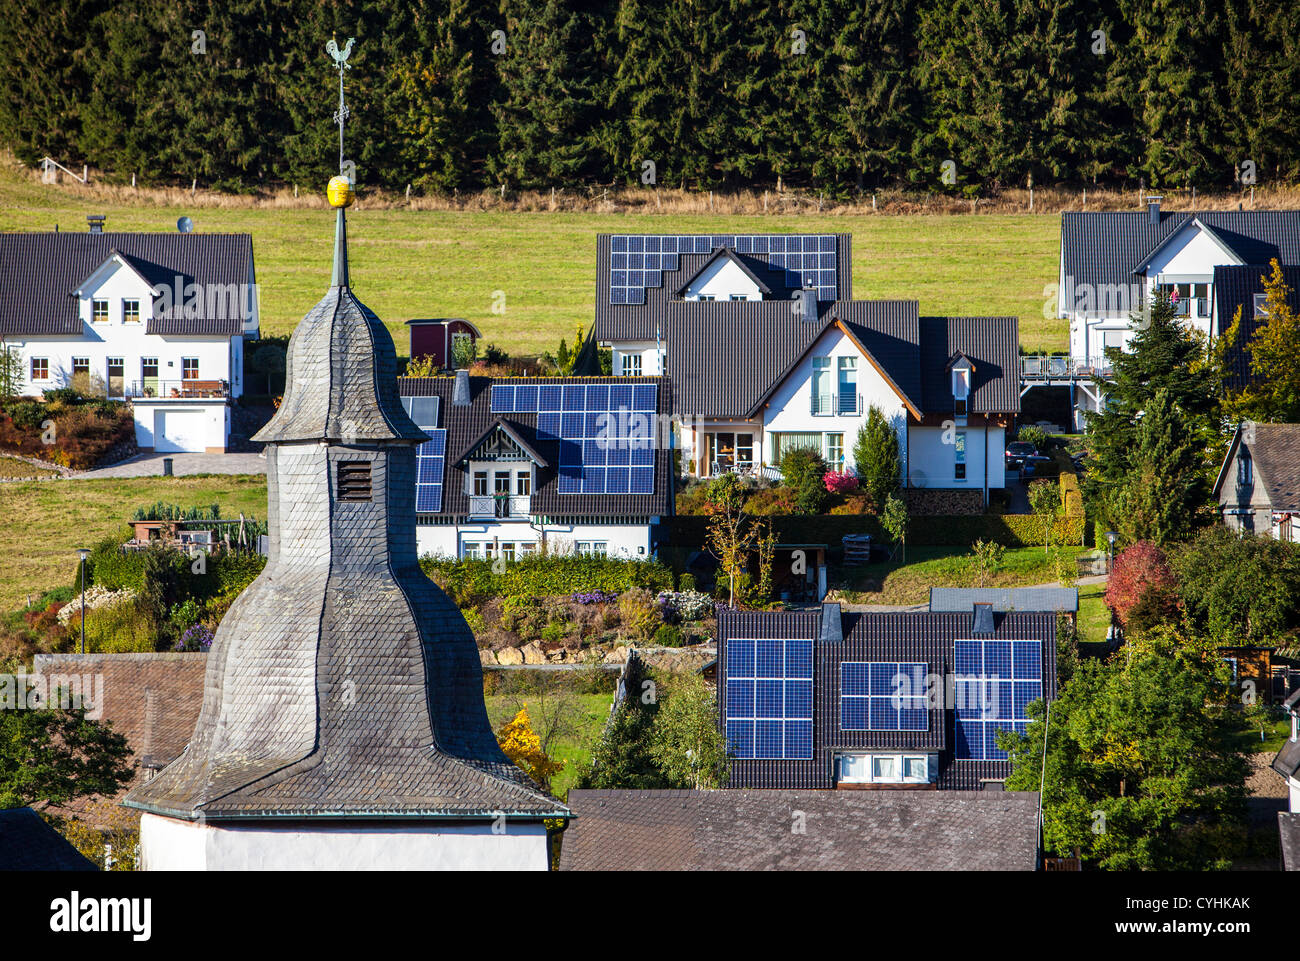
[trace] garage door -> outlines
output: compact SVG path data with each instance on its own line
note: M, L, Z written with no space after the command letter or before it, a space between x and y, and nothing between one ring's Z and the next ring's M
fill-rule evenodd
M207 413L202 411L156 411L155 450L162 452L203 452L206 447L205 440Z

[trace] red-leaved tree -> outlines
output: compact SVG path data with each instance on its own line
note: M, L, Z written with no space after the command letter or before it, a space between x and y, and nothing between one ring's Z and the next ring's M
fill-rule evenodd
M1115 556L1105 596L1105 602L1122 626L1128 626L1129 615L1145 594L1152 590L1167 594L1175 591L1176 579L1164 553L1153 542L1139 540Z

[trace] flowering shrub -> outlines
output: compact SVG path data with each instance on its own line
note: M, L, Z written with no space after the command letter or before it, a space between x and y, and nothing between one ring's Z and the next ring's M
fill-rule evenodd
M854 471L841 471L829 470L823 476L823 482L828 492L836 494L846 494L857 490L859 486L859 479Z
M90 585L85 592L85 602L87 611L111 607L123 601L133 600L136 596L136 591L126 588L114 591L99 585ZM79 592L73 599L58 611L57 618L61 624L67 625L72 618L79 616L81 609L81 596Z
M175 651L196 652L204 652L208 651L215 635L205 624L196 624L185 631L175 646Z
M656 602L660 609L666 623L675 623L679 621L695 621L710 617L714 612L713 600L706 594L695 591L682 591L678 592L663 592L659 594Z
M598 590L587 592L576 592L572 594L572 600L576 603L583 605L614 603L617 599L619 595L615 592L611 592Z

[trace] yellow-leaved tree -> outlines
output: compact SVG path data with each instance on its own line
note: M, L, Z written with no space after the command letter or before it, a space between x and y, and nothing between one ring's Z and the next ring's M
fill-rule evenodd
M551 778L564 769L565 763L553 761L542 748L540 740L534 731L525 705L497 731L497 739L504 753L531 778L542 787L549 790Z

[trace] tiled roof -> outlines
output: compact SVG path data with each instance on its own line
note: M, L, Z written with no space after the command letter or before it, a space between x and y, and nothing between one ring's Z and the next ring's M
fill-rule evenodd
M856 871L905 870L1035 870L1038 850L1037 794L1002 792L906 792L746 790L684 791L656 790L572 790L568 802L577 816L562 836L560 870L833 870Z
M439 426L447 431L441 516L464 517L469 514L469 496L466 492L467 465L461 462L497 420L501 420L549 465L539 468L531 499L531 513L559 517L663 517L672 513L671 449L658 441L661 425L655 425L655 477L653 494L559 494L558 473L559 455L557 442L537 437L537 414L517 413L498 415L491 411L491 387L493 383L559 385L568 383L607 384L651 383L657 386L657 406L661 422L666 422L673 403L672 383L664 377L516 378L501 382L489 377L469 376L471 404L463 406L452 403L456 377L398 378L401 396L439 396Z
M928 412L950 413L955 409L948 363L958 351L964 354L974 364L974 376L969 399L969 411L976 413L1014 413L1020 410L1018 317L921 317L920 322L920 371L924 409Z
M1283 871L1300 871L1300 812L1279 812L1278 818L1283 867Z
M610 297L610 263L612 235L602 234L597 236L597 265L596 306L592 333L594 341L654 341L664 333L666 305L675 301L675 293L698 273L729 237L708 235L708 252L677 255L677 270L662 272L661 286L645 288L644 304L612 304ZM771 288L771 299L788 301L798 285L788 285L784 269L764 269L768 255L758 253L740 254L748 267ZM834 263L837 274L835 293L837 300L852 299L851 274L851 235L838 233L835 237Z
M95 865L78 852L68 841L29 807L0 810L0 871L96 871Z
M1279 424L1253 423L1246 426L1254 433L1254 440L1245 443L1251 458L1257 483L1263 483L1272 511L1300 511L1300 424ZM1214 488L1217 497L1232 460L1242 434L1249 435L1244 428L1239 428L1227 453Z
M1160 212L1158 224L1150 224L1147 211L1135 212L1068 212L1062 215L1061 249L1064 274L1073 278L1074 285L1129 284L1134 282L1132 271L1164 241L1195 218L1207 226L1246 263L1266 263L1275 256L1285 263L1300 263L1300 211L1246 211Z
M73 292L116 251L153 285L173 287L179 275L182 285L246 285L252 281L252 239L245 234L118 233L58 232L0 234L0 285L7 293L0 301L0 335L57 334L81 334L84 327ZM146 333L234 335L242 330L241 316L219 319L187 318L173 306L171 312L148 322Z
M975 603L990 603L996 612L1020 611L1078 612L1078 590L1074 588L1043 587L1005 588L932 588L929 597L929 611L934 612L950 612L969 613Z
M1213 281L1217 323L1216 337L1224 334L1230 327L1237 308L1241 306L1242 318L1237 340L1228 348L1225 360L1228 371L1227 383L1230 388L1239 389L1252 382L1251 355L1247 347L1258 329L1266 323L1266 318L1255 318L1254 295L1264 293L1264 278L1271 275L1271 266L1267 265L1216 266ZM1293 311L1300 311L1300 265L1283 265L1284 281L1290 289L1287 301Z

